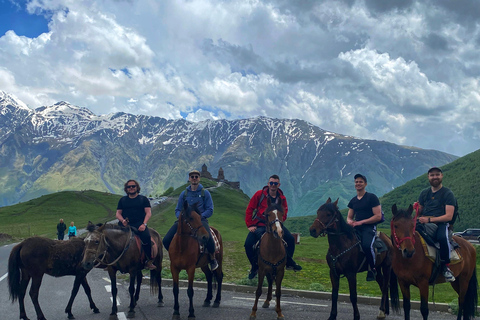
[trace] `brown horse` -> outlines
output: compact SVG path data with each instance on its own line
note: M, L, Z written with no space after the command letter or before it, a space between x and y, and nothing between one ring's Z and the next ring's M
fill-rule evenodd
M329 245L326 259L330 269L330 275L332 286L332 305L329 320L334 320L337 316L337 306L340 276L343 275L347 278L349 284L350 300L353 307L355 320L361 319L357 304L357 299L356 276L358 272L362 272L367 270L367 263L365 263L365 256L361 249L359 240L357 238L353 227L348 225L338 209L338 199L332 203L329 197L325 204L321 205L317 211L317 217L310 228L310 234L314 237L323 236L327 233ZM389 295L388 290L391 277L394 277L392 270L392 255L393 247L391 241L384 233L380 233L380 239L387 245L388 250L376 255L376 265L377 273L376 280L380 287L382 294L380 309L377 319L384 319L389 313ZM397 311L399 305L398 296L398 286L390 286L390 292L392 308Z
M393 260L393 269L395 273L403 295L403 304L405 319L410 319L410 284L418 287L420 291L421 301L420 309L424 320L428 318L428 304L429 280L432 274L432 270L434 263L426 257L419 234L415 231L416 217L412 217L413 208L411 204L407 210L397 209L397 205L393 205L392 208L393 217L391 221L391 233L394 245L399 249L394 251ZM450 268L456 279L451 285L458 294L458 302L459 310L457 318L459 320L463 317L465 319L474 319L478 299L477 290L478 286L476 274L476 251L470 243L460 237L454 236L454 240L458 243L460 247L457 251L463 259L460 263L450 264ZM441 273L435 283L442 283L446 281ZM391 285L396 287L397 279Z
M216 297L213 306L214 308L219 307L221 299L221 293L223 277L222 267L223 257L223 243L219 231L211 227L211 229L218 239L219 249L215 254L218 264L218 268L213 272L208 268L209 263L208 254L200 252L200 248L199 243L205 247L209 238L209 234L201 222L201 217L196 211L196 205L192 209L185 200L184 206L179 217L177 232L173 238L169 248L170 266L173 281L174 307L174 312L172 318L175 320L180 319L178 294L179 296L179 274L181 270L186 270L188 277L188 285L187 294L189 298L189 313L188 320L195 319L193 303L193 297L194 293L193 286L194 277L196 268L199 266L206 276L207 284L207 296L204 302L203 307L209 307L213 296L212 291L212 280L214 274L218 285Z
M26 291L31 278L32 282L29 293L35 309L38 320L44 320L46 319L40 307L38 300L41 283L44 273L56 277L71 275L75 276L74 284L69 301L65 310L69 319L75 319L71 311L74 300L78 292L81 283L90 303L90 308L96 313L100 312L94 303L91 296L91 290L86 279L87 271L82 268L81 263L85 246L83 239L75 238L68 241L57 241L41 237L31 237L16 245L11 251L8 263L8 282L10 298L13 302L17 299L19 300L20 314L20 319L28 320L25 310L24 301Z
M268 285L268 290L267 297L262 308L268 308L272 297L272 292L273 280L276 284L276 311L278 320L284 319L281 309L280 303L281 293L281 284L284 276L286 261L286 252L283 240L283 235L282 224L284 212L284 207L280 204L275 203L271 204L269 199L268 206L264 215L266 219L266 232L262 237L259 248L258 257L258 283L255 302L250 316L250 320L256 319L256 314L258 301L262 293L262 287L265 275L267 277Z
M95 226L90 221L87 227L88 233L85 238L86 248L83 260L83 266L87 271L97 266L107 268L111 282L112 302L112 311L110 315L110 319L117 319L117 303L116 298L117 294L116 279L117 270L123 273L129 273L130 282L129 286L130 302L127 318L135 318L135 313L134 309L139 299L139 294L143 276L142 271L144 264L141 247L136 242L134 233L131 227L122 227L112 224L106 224ZM162 307L164 306L161 288L161 275L163 255L161 248L154 259L155 270L150 270L150 287L152 295L158 292L158 301L157 306ZM149 228L150 234L153 240L157 245L162 243L160 236L154 229ZM135 280L138 286L135 289Z

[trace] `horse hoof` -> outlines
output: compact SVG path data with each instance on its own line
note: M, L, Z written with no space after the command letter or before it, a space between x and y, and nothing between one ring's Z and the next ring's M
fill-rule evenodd
M269 308L269 303L268 302L264 302L264 305L263 303L262 308Z
M100 313L99 309L98 308L94 308L93 311L95 313Z
M285 318L283 315L282 316L278 316L277 319L278 320L284 320Z
M115 315L110 315L109 318L109 320L118 320L117 314L113 314Z
M195 320L196 319L195 316L190 316L189 315L188 320Z
M159 301L157 304L157 307L164 307L164 305L165 305L163 301Z
M380 320L381 320L386 318L386 314L381 310L380 310L377 316L377 319Z
M210 301L204 301L203 305L201 306L204 307L210 307Z
M75 319L75 316L74 318L73 314L70 315L69 314L67 318L70 319Z
M212 306L212 308L218 308L220 306L220 302L217 302L215 301Z
M135 318L135 311L129 311L127 314L127 318Z
M256 316L252 315L250 316L250 320L256 320Z
M176 314L172 315L172 320L180 320L180 315L174 315Z

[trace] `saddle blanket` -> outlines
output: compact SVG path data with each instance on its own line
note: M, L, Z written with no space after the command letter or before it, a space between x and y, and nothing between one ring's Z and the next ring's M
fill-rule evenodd
M218 238L215 233L213 229L211 228L210 227L210 232L214 241L215 245L215 253L219 253L220 249L220 244ZM200 244L200 253L204 253L205 251L204 245Z
M152 245L151 256L154 260L158 253L158 246L153 237L151 237L151 243ZM141 257L142 261L145 260L145 254L143 250L142 249L142 243L138 235L135 234L135 240L138 248L142 253Z
M425 256L429 258L432 262L435 262L436 256L439 250L435 247L428 244L423 237L419 234L423 249L424 249ZM460 254L457 250L454 249L450 251L450 265L453 265L461 262L463 259Z

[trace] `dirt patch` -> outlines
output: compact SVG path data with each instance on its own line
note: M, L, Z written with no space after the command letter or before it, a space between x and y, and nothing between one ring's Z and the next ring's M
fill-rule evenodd
M12 236L9 235L4 233L0 233L0 243L12 241Z

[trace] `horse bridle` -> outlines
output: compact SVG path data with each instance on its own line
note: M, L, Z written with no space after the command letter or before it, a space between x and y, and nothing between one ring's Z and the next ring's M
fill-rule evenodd
M412 236L402 237L404 238L399 239L394 228L393 229L394 216L391 221L391 226L392 236L397 249L401 250L400 246L403 241L408 240L412 241L412 244L415 245L415 241L416 225L418 217L419 211L418 207L415 209L416 213L413 219L414 221Z
M97 259L94 260L99 262L94 266L96 267L100 265L111 266L115 264L122 258L124 254L129 248L131 243L134 239L134 236L131 228L129 228L129 237L128 237L126 242L124 248L121 253L114 261L110 263L106 263L104 260L107 255L107 251L110 246L107 241L105 236L102 231L102 235L101 237L103 241L105 244L105 249L103 253L103 255L101 259L95 258Z
M192 237L198 240L197 235L198 230L204 225L202 225L196 228L193 228L193 227L187 220L183 212L181 214L186 225L190 228L191 234Z
M317 221L323 229L323 231L319 233L319 236L324 236L327 234L339 234L337 233L333 233L328 231L327 229L337 222L338 222L337 213L335 210L334 214L330 220L326 225L317 217L314 221Z

